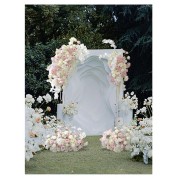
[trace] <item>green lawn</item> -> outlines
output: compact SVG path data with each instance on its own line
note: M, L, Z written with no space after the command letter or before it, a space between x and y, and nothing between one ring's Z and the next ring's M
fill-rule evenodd
M69 153L62 152L54 153L47 150L39 152L28 162L26 162L25 169L26 174L152 174L152 164L145 165L142 161L138 162L131 160L129 152L125 152L117 153L110 151L102 149L100 145L99 136L88 136L86 139L89 144L86 148L77 152L67 152Z

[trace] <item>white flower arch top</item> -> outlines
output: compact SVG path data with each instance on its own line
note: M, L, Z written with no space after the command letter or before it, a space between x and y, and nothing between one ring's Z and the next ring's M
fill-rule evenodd
M62 45L60 49L56 49L55 56L51 58L52 62L47 68L48 72L49 70L48 80L51 84L51 89L50 91L55 93L55 98L58 98L58 94L63 88L67 83L69 77L72 73L76 67L77 63L83 63L87 56L89 52L88 51L85 45L80 43L76 38L72 37L69 42L68 45ZM114 42L115 41L103 39L103 43L108 43L114 48L112 53L101 55L100 54L100 59L105 57L108 61L108 65L111 71L111 81L116 85L123 83L128 80L127 72L130 65L127 60L131 59L130 58L130 57L126 55L129 53L122 49L118 51L116 50L116 46Z

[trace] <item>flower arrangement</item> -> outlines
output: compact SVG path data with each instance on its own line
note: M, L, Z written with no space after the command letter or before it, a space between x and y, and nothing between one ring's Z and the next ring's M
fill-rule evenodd
M128 105L130 109L137 109L138 107L138 99L134 93L133 90L130 94L127 92L122 99L122 103L123 102L127 105Z
M51 83L51 92L54 92L55 94L55 99L59 98L58 97L58 94L63 88L67 83L67 81L70 75L74 69L78 61L79 62L83 62L85 59L85 57L88 53L87 49L85 45L80 43L76 38L72 37L69 42L68 45L62 45L61 48L57 49L56 48L55 56L51 58L52 62L47 68L47 69L49 72L48 78L50 79L47 81Z
M133 158L137 158L137 159L142 156L143 156L143 160L145 164L148 164L148 159L151 158L152 158L152 117L150 118L145 118L141 121L140 122L139 126L137 126L132 129L131 144L132 149L131 156Z
M55 129L60 122L59 122L55 116L47 116L47 114L52 109L48 106L45 111L40 107L44 103L43 102L47 103L51 102L52 98L49 94L43 95L45 96L39 96L36 100L32 95L28 94L27 93L25 100L25 157L27 161L29 161L37 151L41 150L43 146L45 139L46 135L50 133L53 133Z
M116 46L113 40L107 39L105 39L101 42L105 43L109 43L114 49L114 50L111 54L105 54L105 56L108 60L108 65L111 71L111 80L115 85L119 85L121 82L129 80L128 79L128 74L127 76L128 70L129 66L130 68L130 63L127 61L130 60L130 56L128 56L128 52L124 50L121 51L123 52L117 52L115 49L116 49ZM100 58L102 57L101 55Z
M88 145L88 142L85 142L84 139L86 136L86 135L80 128L76 129L75 127L71 127L63 125L61 125L56 129L55 134L51 134L47 135L47 138L45 142L45 148L48 149L53 152L64 152L77 151Z
M127 150L129 150L131 149L130 142L130 137L131 129L130 131L129 127L124 126L120 128L115 127L114 130L110 129L110 130L105 131L100 139L102 147L115 152L119 152Z
M32 158L35 153L36 152L40 150L40 148L39 146L43 144L43 135L45 131L45 129L41 121L42 119L42 113L39 113L32 108L27 106L25 108L25 150L25 157L27 161L29 161L31 157Z
M29 107L33 106L32 105L35 101L35 100L32 95L28 94L27 93L25 100L25 105Z
M48 106L44 111L41 107L43 103L48 103L52 101L52 97L48 94L35 98L31 95L27 93L25 100L25 154L25 158L28 162L36 153L36 152L46 148L46 149L50 149L52 151L77 151L81 149L89 143L85 142L84 141L84 137L85 139L86 135L80 128L76 129L75 127L67 126L65 126L62 122L58 121L56 117L52 115L48 115L48 112L52 111L50 110L52 109ZM76 113L76 103L70 103L69 109L67 109L67 113L69 114ZM56 144L57 142L56 149L54 146L53 141L57 141ZM56 140L55 139L55 135L58 139Z
M145 118L149 118L152 117L152 97L148 97L148 98L144 100L143 105L143 107L139 109L137 109L134 117L137 118L138 118L138 115L140 115Z
M65 114L71 117L72 117L76 114L78 113L77 107L77 103L73 102L72 102L67 105L63 107L63 114Z
M150 98L145 99L143 105L145 106L140 109L135 112L137 112L142 113L143 117L143 118L135 118L129 126L121 126L118 128L115 127L113 132L111 129L104 132L102 138L100 138L101 143L102 147L112 151L118 152L126 150L129 150L131 153L131 158L139 160L142 156L144 164L148 164L149 159L152 159L152 97L148 97ZM130 100L133 100L129 97L129 92L124 96ZM134 98L134 93L130 94L132 96L135 102L136 95ZM133 104L133 108L137 108L134 106L138 104Z
M138 108L135 114L135 120L133 121L134 125L132 131L132 135L131 144L132 148L131 157L134 158L138 159L142 156L143 156L143 160L145 164L148 164L148 159L152 159L152 97L148 97L148 98L144 100L142 109L141 107L139 110Z

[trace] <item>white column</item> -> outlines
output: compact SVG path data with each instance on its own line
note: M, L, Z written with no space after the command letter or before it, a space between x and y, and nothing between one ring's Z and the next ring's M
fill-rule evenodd
M58 119L63 120L63 113L62 115L63 104L57 104L57 119L60 120Z

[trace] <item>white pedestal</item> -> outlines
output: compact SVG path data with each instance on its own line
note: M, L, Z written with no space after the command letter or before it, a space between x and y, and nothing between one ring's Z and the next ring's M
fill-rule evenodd
M57 104L57 119L59 120L63 120L63 115L62 111L63 107L63 104Z
M123 103L120 108L119 115L119 116L120 117L116 118L115 123L116 126L123 125L129 125L131 122L133 118L133 110L128 107L128 106Z

